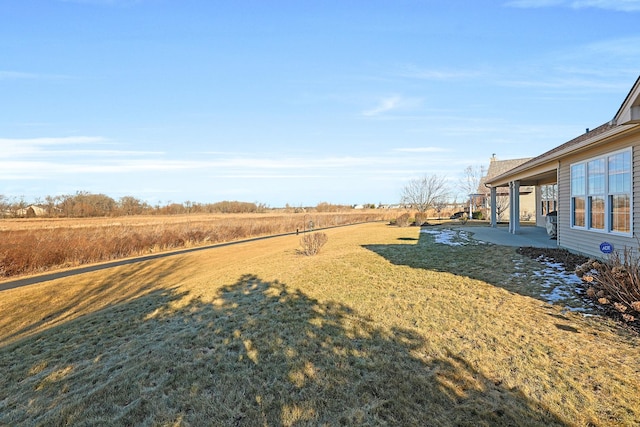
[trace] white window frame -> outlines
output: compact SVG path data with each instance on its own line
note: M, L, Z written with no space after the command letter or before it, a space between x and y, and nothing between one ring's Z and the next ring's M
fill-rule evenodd
M631 147L625 149L619 150L569 164L570 201L570 225L571 229L586 230L593 232L616 235L627 236L633 236L633 177L634 173L633 162L633 151ZM628 153L630 162L629 181L629 192L611 192L609 188L609 158L623 153ZM629 195L629 231L625 232L612 230L611 218L612 214L611 197L615 195ZM604 176L604 193L596 193L590 190L589 185L589 163L599 160L604 160L605 169ZM591 205L590 201L592 196L604 197L605 208L604 229L591 227ZM574 194L573 183L573 168L578 165L582 165L585 171L584 182L584 192L578 194ZM584 199L584 216L584 226L579 226L574 224L574 197L580 197Z
M557 184L546 184L540 186L540 208L541 216L546 216L549 212L557 211L558 201L558 188Z

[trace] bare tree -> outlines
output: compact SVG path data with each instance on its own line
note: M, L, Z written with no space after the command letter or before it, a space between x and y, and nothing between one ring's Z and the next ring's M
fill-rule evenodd
M474 167L470 165L465 168L463 176L460 182L460 187L467 195L473 193L477 193L482 179L486 174L485 166L478 166Z
M444 201L448 196L448 191L446 178L433 174L433 175L411 180L402 190L401 203L412 207L421 213L425 213L429 209Z
M126 215L137 215L142 214L145 208L145 203L138 199L132 196L124 196L119 199L118 204L119 209L121 214Z
M1 194L0 195L0 216L8 209L10 205L9 200L7 197Z
M508 194L496 194L496 205L495 207L497 219L499 221L503 221L505 213L509 210L510 204L510 199Z
M485 197L489 194L489 189L480 188L480 186L482 179L486 174L485 166L478 166L474 167L470 165L465 168L464 173L459 185L461 190L465 193L465 197L469 197L474 209L477 209L483 197L475 197L471 195L481 194Z

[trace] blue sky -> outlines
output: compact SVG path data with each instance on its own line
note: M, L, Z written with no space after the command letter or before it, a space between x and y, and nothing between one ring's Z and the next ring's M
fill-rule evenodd
M360 0L232 0L0 0L0 194L32 201L38 197L88 191L118 198L129 194L152 203L234 200L261 202L273 207L311 205L324 201L340 204L397 203L404 183L421 175L445 175L455 193L466 166L487 165L493 152L501 159L535 156L611 119L640 73L640 0L516 0L512 1Z

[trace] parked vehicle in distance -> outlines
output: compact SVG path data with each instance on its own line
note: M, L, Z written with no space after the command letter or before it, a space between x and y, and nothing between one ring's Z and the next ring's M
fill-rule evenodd
M457 212L450 216L450 219L459 219L465 216L465 212L461 211L459 212Z

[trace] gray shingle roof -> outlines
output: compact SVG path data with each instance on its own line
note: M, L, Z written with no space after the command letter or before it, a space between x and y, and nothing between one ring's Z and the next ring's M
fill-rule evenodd
M531 160L533 158L519 158L521 159L498 160L492 159L490 163L489 167L485 176L481 178L477 192L480 194L488 193L489 190L484 185L486 181L492 178L500 175L514 168Z

